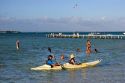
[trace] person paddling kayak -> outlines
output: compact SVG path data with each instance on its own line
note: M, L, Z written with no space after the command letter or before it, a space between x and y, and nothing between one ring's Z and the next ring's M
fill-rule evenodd
M58 63L54 63L52 59L55 57L51 55L49 55L48 57L48 61L47 59L46 64L52 66L50 67L59 66L61 65Z
M75 63L75 57L73 53L70 55L69 63L74 65Z

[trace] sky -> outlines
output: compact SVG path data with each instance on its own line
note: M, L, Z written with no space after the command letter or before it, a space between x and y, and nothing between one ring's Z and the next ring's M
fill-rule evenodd
M27 32L46 32L71 31L125 31L125 0L0 0L0 30L13 30Z

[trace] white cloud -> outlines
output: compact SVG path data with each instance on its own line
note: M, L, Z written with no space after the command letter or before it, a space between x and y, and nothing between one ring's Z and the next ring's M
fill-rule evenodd
M101 17L102 20L105 20L106 18L106 16Z
M0 16L0 30L10 30L27 31L39 31L41 32L48 31L52 32L50 31L125 31L125 18L123 17L124 18L110 19L106 19L105 15L104 17L101 18L103 19L90 19L89 17L89 20L81 17L71 17L55 18L44 17L37 19L22 19L6 18L1 18Z

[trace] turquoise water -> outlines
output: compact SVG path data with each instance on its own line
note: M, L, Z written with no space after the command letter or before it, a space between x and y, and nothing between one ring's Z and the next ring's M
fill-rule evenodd
M45 37L46 33L22 33L18 34L0 34L0 83L77 83L124 83L125 79L125 40L111 39L91 39L92 44L92 49L96 48L101 52L97 53L93 53L89 56L91 57L86 58L85 49L85 43L87 39L74 39L66 38L68 39L62 38L64 39L58 38L59 39L54 38L50 38L50 39ZM67 62L69 57L69 54L73 52L74 54L75 52L77 62L81 62L86 60L91 61L98 59L102 59L101 63L95 67L82 69L72 70L51 71L31 71L30 68L38 66L44 64L47 59L47 56L50 54L46 48L51 47L53 55L54 53L57 61L63 63ZM16 48L15 43L18 38L20 41L20 50L17 51ZM60 60L60 56L63 52L65 56L65 60L64 62ZM76 52L77 47L78 49L79 48L83 51L81 52Z

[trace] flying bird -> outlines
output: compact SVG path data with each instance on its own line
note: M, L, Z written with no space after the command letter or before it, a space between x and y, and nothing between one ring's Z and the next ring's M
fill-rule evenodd
M77 8L78 6L77 2L73 7L73 8Z

